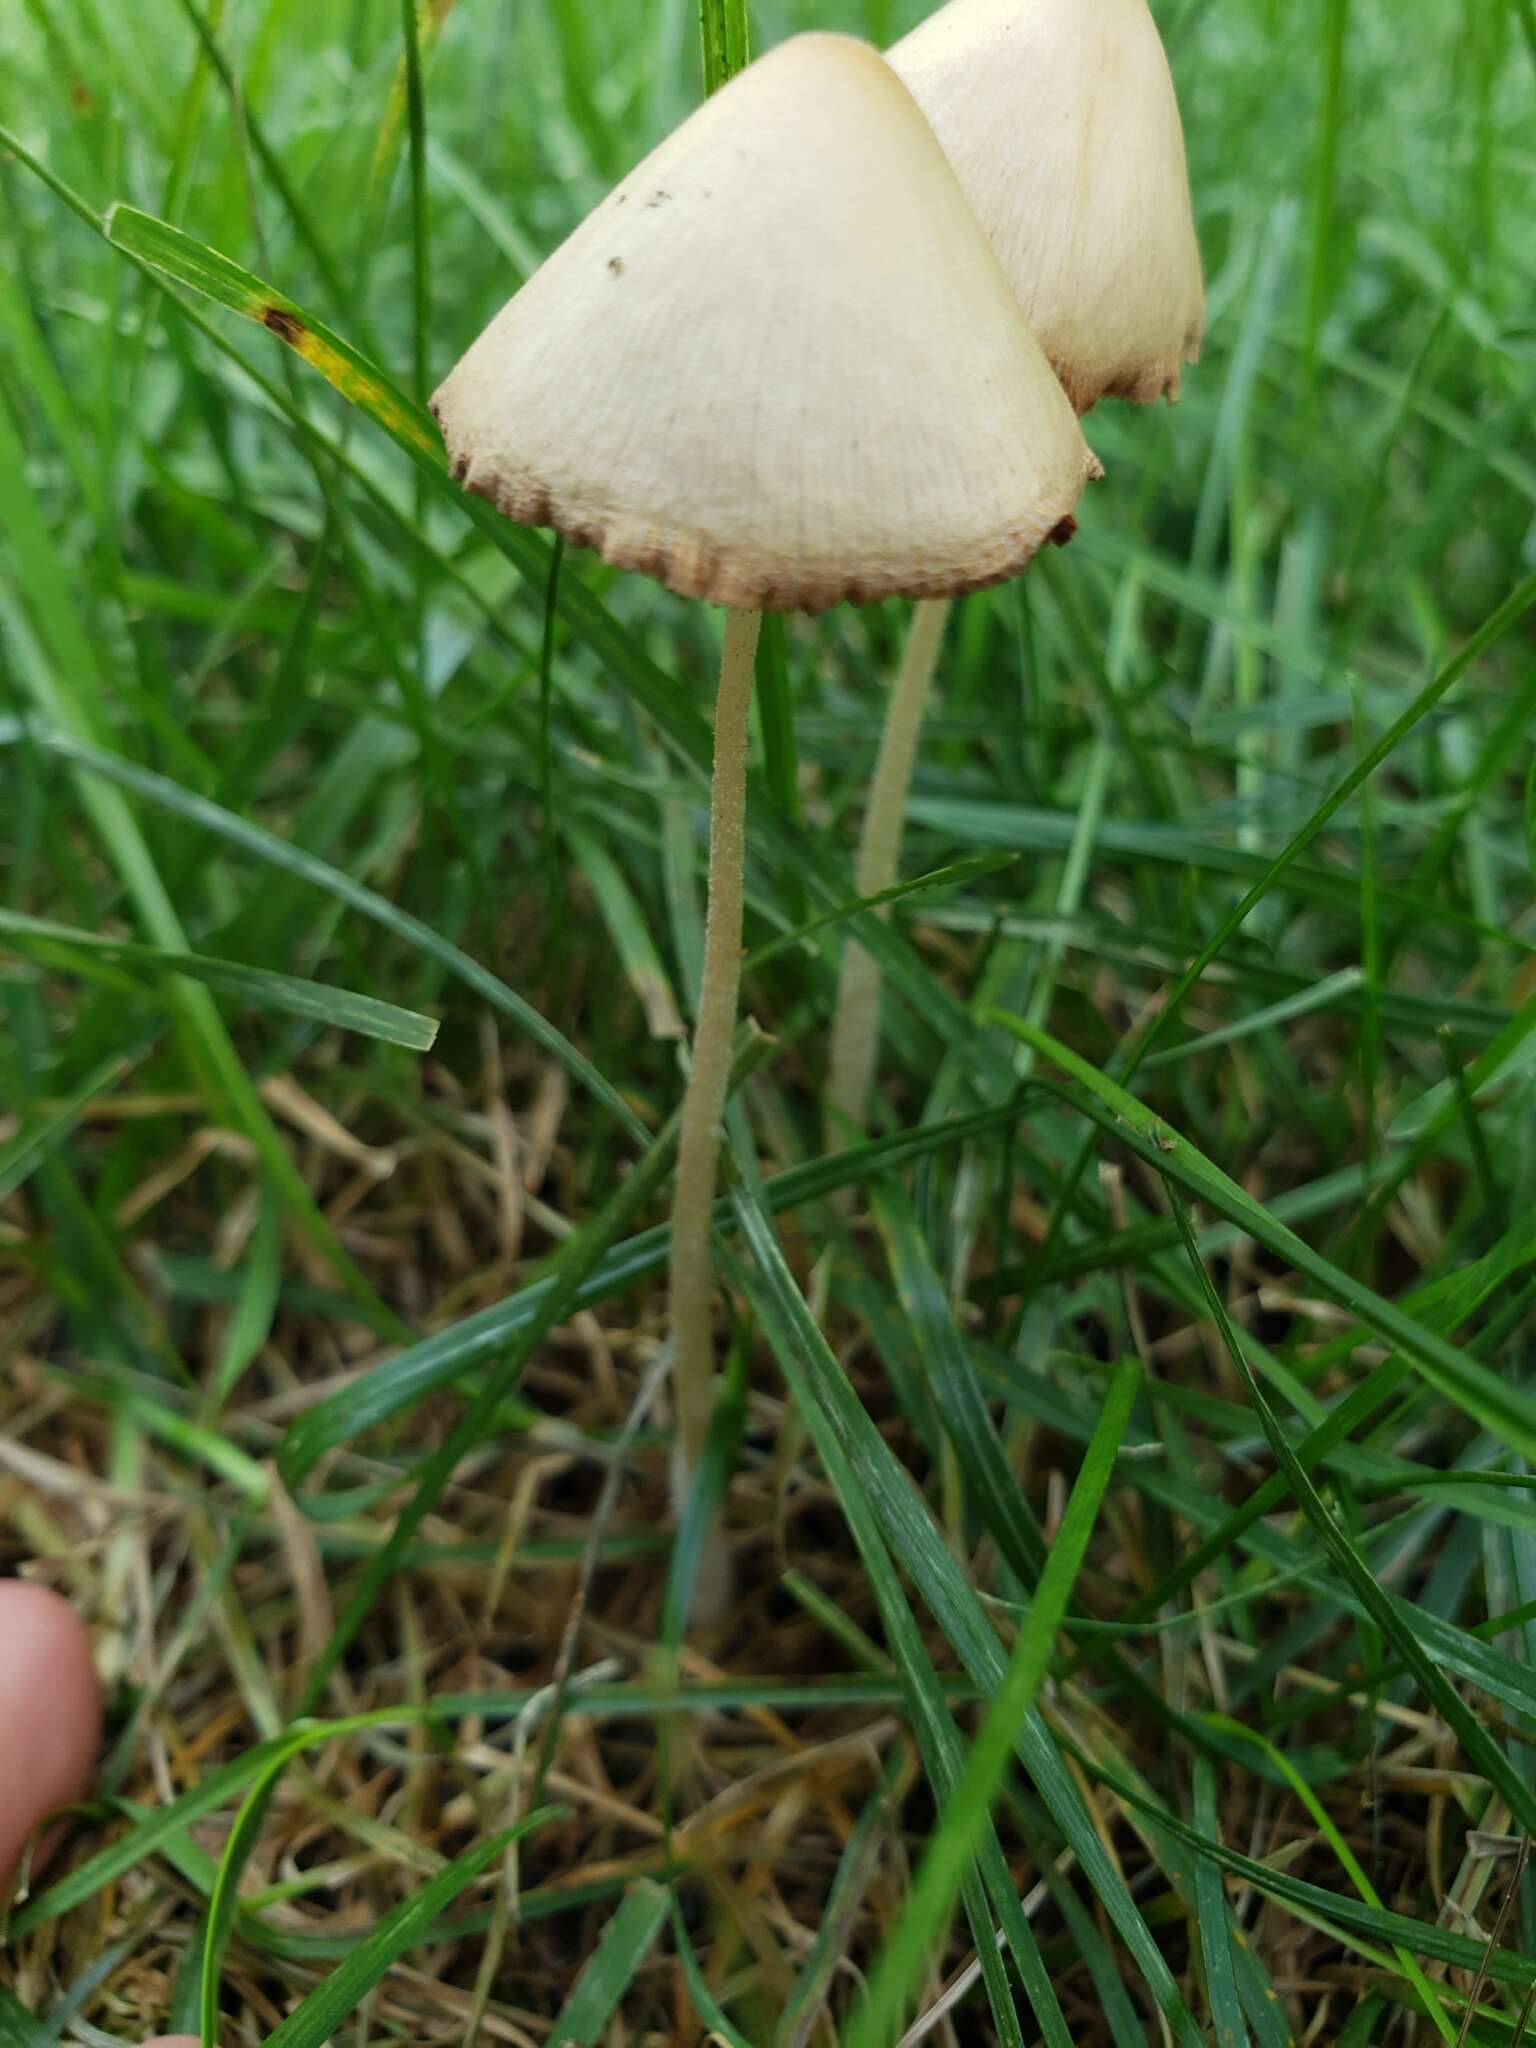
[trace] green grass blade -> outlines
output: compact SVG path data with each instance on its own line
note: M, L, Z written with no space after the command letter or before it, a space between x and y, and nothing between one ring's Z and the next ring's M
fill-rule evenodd
M28 481L25 455L6 404L0 398L0 514L51 656L18 665L34 702L52 724L79 744L92 745L108 730L103 687L92 647L72 599L68 577ZM173 983L189 1049L215 1112L246 1132L307 1235L325 1255L352 1296L377 1314L390 1316L312 1198L250 1080L207 990L193 981ZM81 802L119 874L149 940L172 951L188 952L182 925L146 843L119 791L80 777Z
M1209 939L1175 983L1166 1000L1143 1033L1125 1069L1128 1077L1183 1007L1185 1000L1250 914L1346 804L1486 653L1506 637L1536 602L1536 572L1524 577L1380 736L1343 777Z
M749 29L747 0L699 0L699 12L704 88L707 95L711 95L740 71L749 60Z
M1426 1699L1432 1703L1471 1759L1527 1831L1536 1833L1536 1796L1421 1642L1409 1618L1413 1610L1386 1594L1350 1539L1346 1530L1318 1493L1268 1403L1196 1243L1187 1208L1171 1175L1164 1177L1188 1255L1200 1278L1210 1311L1291 1492L1322 1541L1324 1549L1369 1616L1400 1657Z
M1485 1941L1452 1932L1431 1919L1421 1920L1370 1905L1345 1893L1335 1893L1235 1850L1199 1832L1124 1780L1102 1760L1095 1767L1096 1776L1129 1806L1142 1811L1196 1855L1210 1860L1267 1897L1294 1908L1302 1918L1363 1937L1369 1941L1474 1972L1486 1964L1490 1981L1522 1990L1536 1984L1536 1960L1507 1948L1491 1949Z
M0 909L0 943L44 964L90 975L104 958L198 981L253 1007L272 1009L416 1051L428 1051L436 1041L437 1021L378 998L271 970L124 940Z
M1129 1420L1141 1378L1139 1367L1131 1363L1116 1373L1027 1616L1022 1625L1004 1677L992 1699L959 1784L945 1806L937 1833L931 1839L909 1894L869 1982L867 1998L848 2037L848 2048L886 2048L936 1934L948 1918L956 1893L1014 1749L1017 1728L1032 1709L1068 1607Z
M886 1246L899 1298L939 1416L962 1464L973 1509L1025 1586L1034 1586L1046 1561L1046 1543L1004 1453L942 1283L933 1266L908 1197L898 1183L888 1178L871 1189L872 1208Z
M478 1369L541 1317L556 1282L547 1278L535 1281L507 1299L430 1336L369 1371L344 1392L317 1403L290 1426L280 1452L280 1465L290 1486L300 1484L321 1457L396 1418L461 1375ZM918 1128L785 1171L765 1184L765 1199L774 1213L814 1202L844 1186L859 1186L878 1172L928 1157L998 1129L1015 1118L1018 1111L1009 1106ZM572 1307L587 1308L618 1296L665 1266L670 1230L661 1225L626 1241L594 1264L589 1280L578 1290ZM727 1196L715 1208L716 1232L735 1228L735 1212Z
M782 614L765 615L758 648L755 694L763 741L764 777L768 795L789 820L798 820L800 813L798 758L794 726L794 708L788 670L785 621Z
M809 919L752 951L743 961L743 974L750 973L794 950L823 931L836 927L856 916L910 898L959 887L999 873L1016 865L1012 854L981 854L966 857L866 897L852 898Z
M435 960L499 1012L506 1015L570 1071L608 1109L631 1136L646 1143L650 1135L629 1106L593 1064L512 989L428 925L328 863L166 778L62 732L44 730L36 733L37 742L97 776L131 790L174 815L182 816L277 868L305 880Z
M806 1357L823 1341L781 1262L765 1277L759 1255L757 1270L742 1276L742 1283L774 1348L852 1532L871 1585L935 1801L942 1811L961 1779L964 1757L949 1707L897 1575L875 1504L804 1378ZM1049 2048L1072 2048L1064 2018L1032 1931L1024 1915L989 1815L985 1814L973 1844L974 1864L963 1874L962 1895L998 2037L1009 2048L1022 2042L1012 1996L998 1958L993 1922L995 1913Z
M764 1213L740 1194L736 1201L745 1240L796 1345L807 1398L821 1411L870 1502L884 1538L912 1576L940 1627L990 1699L1002 1683L1007 1668L1002 1646L975 1593L932 1524L912 1484L857 1399L806 1308ZM1158 1946L1098 1837L1045 1724L1035 1711L1014 1732L1018 1755L1149 1989L1175 2041L1187 2048L1199 2048L1199 2032Z
M1219 1867L1203 1861L1196 1866L1196 1911L1205 1970L1207 1996L1217 2048L1249 2048L1249 2038L1239 1995L1233 1946L1234 1930ZM1210 1758L1199 1755L1194 1763L1195 1824L1210 1836L1220 1833L1215 1770Z
M1305 355L1309 390L1315 380L1318 344L1338 268L1338 256L1335 246L1338 164L1345 103L1344 88L1346 46L1351 0L1324 0L1323 87L1320 99L1317 162L1314 170L1311 269L1308 292Z
M877 1867L887 1836L897 1821L897 1795L909 1765L900 1752L889 1758L863 1808L840 1857L819 1930L780 2015L774 2048L803 2048L814 2032L818 2014L823 2011L834 1973L847 1950L851 1924Z
M199 1981L198 2024L202 2048L217 2048L221 2020L220 1993L224 1955L234 1925L240 1876L259 1836L272 1797L295 1752L290 1748L282 1747L260 1773L246 1795L223 1848L208 1909Z
M438 1501L460 1462L494 1429L498 1409L532 1355L551 1330L568 1318L593 1267L647 1203L654 1199L672 1163L681 1121L680 1108L646 1155L633 1168L598 1214L561 1248L550 1263L548 1290L506 1355L490 1373L440 1445L417 1465L413 1495L397 1518L388 1537L365 1563L330 1639L306 1678L301 1711L313 1711L328 1679L371 1610L377 1596L399 1567L404 1549ZM733 1086L738 1084L766 1052L771 1041L749 1039L733 1070Z
M560 1809L542 1808L454 1859L441 1873L392 1910L303 2003L267 2037L266 2048L323 2048L398 1958L420 1942L448 1905L504 1856L509 1848L561 1815Z
M670 1894L665 1886L643 1881L630 1891L611 1920L555 2022L551 2039L576 2048L594 2048L639 1969L643 1966L670 1912Z
M355 347L301 309L282 292L172 224L120 202L108 210L103 229L110 243L151 269L269 330L404 447L435 456L439 443L430 416Z
M674 1946L680 1961L689 1996L700 2019L730 2048L754 2048L737 2029L719 2004L704 1977L695 1954L679 1896L675 1888L669 1894Z
M194 0L180 0L180 5L232 103L239 106L241 121L254 155L272 185L301 243L307 250L334 306L339 310L350 301L334 261L285 170L280 156L267 138L262 123L254 115L209 24Z
M14 1992L0 1983L0 2048L57 2048L56 2038L21 2002Z
M123 1077L127 1064L115 1053L89 1071L64 1097L24 1118L12 1135L0 1144L0 1203L21 1187L72 1131L85 1109Z
M601 840L578 825L566 823L563 836L578 869L585 878L609 932L624 973L642 1007L651 1037L680 1040L687 1035L672 983L652 935L649 920L620 867Z
M1290 1759L1258 1732L1226 1717L1213 1715L1208 1720L1235 1738L1256 1745L1291 1788L1346 1871L1357 1892L1366 1903L1380 1909L1384 1906L1374 1886L1325 1806ZM1456 2042L1456 2029L1434 1988L1410 1952L1398 1946L1397 1958L1443 2041ZM1214 1805L1207 1811L1196 1810L1196 1824L1213 1836L1216 1832ZM1215 1868L1202 1864L1202 1870Z
M1050 1060L1078 1084L1065 1091L1067 1098L1161 1173L1222 1214L1345 1306L1366 1328L1400 1351L1430 1384L1526 1457L1536 1458L1536 1421L1521 1393L1323 1257L1272 1216L1195 1147L1120 1086L1045 1031L1007 1013L994 1012L994 1021Z
M565 549L564 536L556 535L551 551L540 641L539 678L539 742L541 821L541 844L544 866L547 910L552 930L557 925L563 905L563 882L559 866L556 824L556 786L553 732L554 687L554 659L560 585Z
M430 237L427 204L427 157L426 112L422 70L422 53L416 0L400 0L409 147L412 294L413 392L418 405L425 406L430 388L429 352L431 317Z

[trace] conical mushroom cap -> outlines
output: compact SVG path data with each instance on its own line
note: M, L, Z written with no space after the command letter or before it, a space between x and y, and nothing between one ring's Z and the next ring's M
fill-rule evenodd
M843 35L808 34L779 46L706 102L577 228L474 343L433 400L456 474L515 521L552 527L618 566L645 571L678 594L742 608L820 610L844 600L957 594L1013 575L1052 534L1062 537L1084 483L1099 467L939 146L910 96L874 48Z
M1192 215L1182 129L1168 64L1147 0L952 0L891 50L889 60L927 115L1069 395L1081 412L1105 394L1145 402L1178 395L1181 361L1196 360L1205 320L1201 268Z

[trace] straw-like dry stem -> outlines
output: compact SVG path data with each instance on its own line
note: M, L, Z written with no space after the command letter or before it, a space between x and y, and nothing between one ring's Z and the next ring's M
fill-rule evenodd
M728 612L716 712L705 947L697 1020L680 1134L672 1220L669 1279L674 1399L683 1457L679 1486L692 1479L707 1437L715 1396L710 1237L722 1121L728 1089L741 968L748 720L761 615L755 612Z
M856 894L869 898L895 885L900 846L916 751L951 602L937 599L917 605L901 665L889 702L864 820L856 869ZM878 1054L881 977L878 965L865 948L851 939L844 948L830 1050L826 1100L826 1138L829 1150L853 1142L864 1130L865 1112Z

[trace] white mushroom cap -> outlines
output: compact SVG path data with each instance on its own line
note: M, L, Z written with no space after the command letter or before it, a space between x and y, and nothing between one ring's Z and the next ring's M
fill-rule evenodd
M811 34L783 43L706 102L578 227L474 343L433 400L456 474L513 519L556 529L618 566L645 571L678 594L742 608L816 611L846 600L959 594L1012 576L1049 537L1065 538L1082 485L1100 469L938 144L907 91L873 47L843 35Z
M1167 60L1147 0L952 0L891 50L889 60L927 115L1072 401L1083 412L1104 394L1145 402L1178 395L1181 361L1196 361L1204 325L1204 299L1180 118Z

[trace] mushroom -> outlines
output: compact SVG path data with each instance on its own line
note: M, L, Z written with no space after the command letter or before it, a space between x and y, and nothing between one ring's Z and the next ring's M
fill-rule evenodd
M816 32L778 46L709 99L578 227L472 345L432 401L457 476L515 520L549 526L618 567L644 571L673 592L727 608L715 732L705 958L675 1177L669 1279L678 1489L685 1493L705 1441L715 1399L709 1237L740 978L748 714L760 615L903 595L941 599L1010 577L1063 525L1097 463L929 126L878 51L852 37Z
M891 49L889 60L928 118L1069 396L1081 414L1106 395L1144 403L1178 396L1182 362L1198 360L1204 321L1204 296L1179 110L1167 58L1146 0L952 0Z
M1203 289L1179 112L1167 61L1147 0L952 0L891 49L888 60L924 111L1073 405L1081 414L1106 395L1145 403L1178 395L1182 362L1197 360L1204 322ZM855 885L863 897L892 887L917 738L948 613L939 601L919 607L891 701L865 817ZM862 1127L878 1042L879 973L863 948L846 948L828 1065L828 1142L839 1142Z

